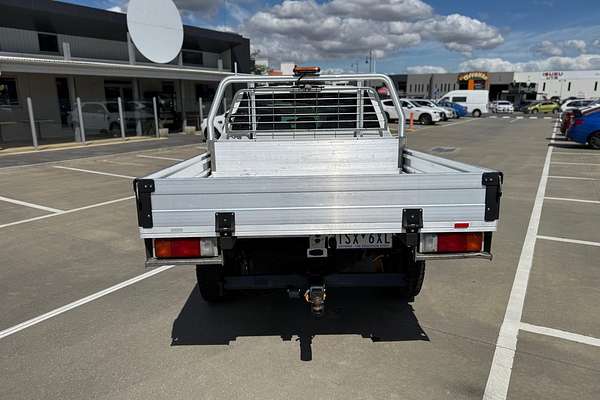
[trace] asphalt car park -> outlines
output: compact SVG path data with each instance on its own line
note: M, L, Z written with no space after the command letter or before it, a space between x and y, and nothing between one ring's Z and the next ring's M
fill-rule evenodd
M193 268L178 267L144 270L144 244L139 240L131 180L205 151L200 143L89 155L83 151L79 156L45 155L43 164L32 165L15 158L0 168L0 337L2 398L120 399L209 398L279 399L283 398L462 399L598 398L600 365L600 237L600 153L556 138L556 122L552 119L506 118L459 119L430 126L415 126L408 136L408 147L505 172L500 227L493 240L494 261L462 260L428 263L423 292L409 305L376 290L339 290L329 293L327 313L322 319L312 318L306 305L281 293L245 293L223 304L208 306L198 295Z

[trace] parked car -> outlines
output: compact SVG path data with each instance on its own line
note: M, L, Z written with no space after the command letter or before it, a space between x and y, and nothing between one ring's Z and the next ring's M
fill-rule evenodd
M482 114L488 112L488 106L489 90L455 90L449 92L442 97L442 101L450 101L465 106L470 114L474 117L481 117Z
M458 118L464 117L468 115L468 112L466 107L459 104L448 101L443 100L439 100L435 103L442 107L452 108L455 113L457 119Z
M536 113L557 113L560 108L559 104L554 102L548 101L544 101L535 103L527 107L525 111L527 113L535 114Z
M564 102L560 107L560 111L563 112L567 111L569 109L573 109L578 108L585 107L595 102L595 100L591 99L576 99L572 100L569 100Z
M121 136L118 103L113 101L99 101L97 102L82 102L81 109L83 118L84 126L87 131L94 131L102 133L108 133L112 136ZM142 130L147 133L153 130L153 111L147 104L137 101L131 101L123 103L123 113L126 129L131 129L135 128L137 121L142 121ZM68 118L68 122L71 126L75 126L79 124L79 120L76 103Z
M490 103L490 111L493 113L513 113L514 111L514 107L512 103L508 101L504 100L497 100Z
M419 106L425 107L429 107L439 112L441 117L442 121L446 121L450 118L454 118L454 112L451 108L447 108L439 106L430 100L422 99L413 99L411 101Z
M561 118L560 131L562 134L566 134L566 133L573 123L575 118L575 114L584 114L589 112L593 112L597 110L600 111L600 103L596 101L586 107L568 109L568 110L561 114Z
M409 120L412 113L413 117L413 120L425 125L432 125L441 120L441 116L440 112L428 107L419 106L410 99L400 99L406 121ZM385 100L383 103L383 107L385 114L390 116L393 119L398 119L397 113L396 113L391 100Z
M594 107L594 108L582 111L583 110L574 110L573 115L573 121L566 133L567 138L578 143L587 144L595 149L600 149L600 107Z

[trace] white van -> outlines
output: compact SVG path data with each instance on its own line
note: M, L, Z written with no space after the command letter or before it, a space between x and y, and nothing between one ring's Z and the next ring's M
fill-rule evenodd
M474 117L479 117L484 113L488 113L488 106L489 90L455 90L449 92L442 97L441 101L447 101L459 104L466 107L468 112Z

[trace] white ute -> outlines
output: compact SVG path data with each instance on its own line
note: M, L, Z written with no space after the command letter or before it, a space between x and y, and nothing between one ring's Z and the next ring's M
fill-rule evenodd
M372 287L385 288L410 301L420 292L427 259L491 258L492 235L497 226L503 173L410 150L405 145L404 119L394 85L388 76L375 74L319 76L317 67L295 68L296 76L230 76L221 81L208 117L207 134L208 152L134 181L140 237L145 241L147 266L174 265L195 265L200 294L207 302L218 301L232 291L255 289L287 290L290 297L306 299L315 314L323 314L329 287ZM383 83L390 92L394 109L399 117L398 136L391 135L378 94L373 88L363 85L366 81ZM216 139L215 118L224 95L237 87L220 138Z

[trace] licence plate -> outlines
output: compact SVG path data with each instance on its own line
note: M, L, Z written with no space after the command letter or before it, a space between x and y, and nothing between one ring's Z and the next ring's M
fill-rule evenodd
M392 248L392 234L343 234L341 235L336 235L337 248L342 249L378 248Z

